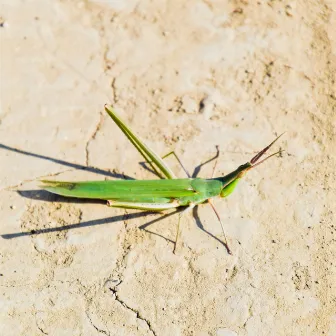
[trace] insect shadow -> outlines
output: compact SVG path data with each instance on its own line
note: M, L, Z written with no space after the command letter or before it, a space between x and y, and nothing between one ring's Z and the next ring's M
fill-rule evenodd
M50 157L45 155L38 154L8 146L1 143L0 144L0 149L2 149L24 155L53 162L61 165L80 170L83 170L98 174L109 177L127 179L135 179L135 178L122 174L113 172L106 170L90 166L87 166L55 158Z
M10 239L62 231L67 230L99 225L103 225L118 222L124 220L130 220L150 215L157 214L157 212L142 211L134 213L114 216L77 223L60 227L38 229L24 232L18 232L0 235L4 239ZM136 179L130 176L91 166L87 166L27 151L8 146L4 144L0 143L0 149L1 149L36 158L49 161L75 169L88 171L94 173L108 177L123 179ZM102 200L84 199L68 198L53 194L43 190L18 190L17 193L21 196L25 198L47 202L77 203L106 204L106 201ZM147 227L157 222L174 215L183 210L183 208L179 208L172 212L160 216L140 226L139 229L158 236L174 244L174 242L170 239L147 229ZM220 243L225 246L224 243L210 232L205 229L199 217L197 207L193 208L193 216L198 227ZM217 159L219 155L219 150L217 146L217 153L211 158L195 167L191 176L194 178L198 176L203 166ZM145 162L138 162L142 167L155 175L157 174L147 166Z

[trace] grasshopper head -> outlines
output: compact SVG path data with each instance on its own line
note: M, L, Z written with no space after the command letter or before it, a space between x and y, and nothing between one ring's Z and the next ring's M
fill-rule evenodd
M268 156L262 160L260 162L259 160L272 146L283 134L281 134L270 144L259 152L248 162L240 166L233 172L224 177L225 178L227 182L222 190L220 194L221 197L226 197L233 192L238 182L248 171L264 162L273 156L274 156L282 152L281 148L279 151L278 151Z

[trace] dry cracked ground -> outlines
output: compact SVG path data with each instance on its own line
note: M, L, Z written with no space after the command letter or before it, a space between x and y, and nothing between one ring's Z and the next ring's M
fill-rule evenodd
M3 0L0 15L1 57L0 170L0 335L158 335L230 336L261 335L336 335L336 271L335 175L336 75L336 5L334 1L158 0L63 1L59 0ZM128 178L148 179L156 177L141 165L142 158L103 111L104 103L111 103L132 128L161 155L175 149L189 171L200 177L210 177L219 145L218 176L228 173L246 161L281 132L286 131L278 145L284 152L248 174L230 198L214 200L224 222L234 256L227 254L221 242L223 237L215 215L209 205L203 205L183 218L178 254L172 254L178 217L109 208L102 202L78 201L55 196L39 189L38 180L42 177L67 180L94 180ZM180 178L185 173L172 158L167 158Z

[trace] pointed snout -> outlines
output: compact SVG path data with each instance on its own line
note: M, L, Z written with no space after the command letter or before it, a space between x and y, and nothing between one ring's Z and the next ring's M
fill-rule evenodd
M276 139L263 149L256 155L250 160L251 165L254 166L258 161L273 145L285 132L281 134L276 138ZM260 161L259 163L261 163Z

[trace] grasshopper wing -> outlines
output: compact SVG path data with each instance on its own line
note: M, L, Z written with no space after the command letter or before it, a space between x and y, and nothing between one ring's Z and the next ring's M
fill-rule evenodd
M171 201L172 198L176 198L195 195L197 193L192 186L191 183L194 179L169 179L164 180L135 180L99 181L72 182L60 181L42 180L41 188L53 193L64 196L80 198L111 200L127 201L131 200L134 202L155 201L159 200L164 203Z

